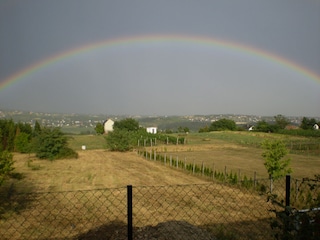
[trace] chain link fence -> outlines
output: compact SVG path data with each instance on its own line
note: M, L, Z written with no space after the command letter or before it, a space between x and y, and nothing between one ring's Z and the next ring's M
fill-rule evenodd
M262 179L249 186L241 182L235 186L227 183L215 182L204 184L157 186L133 186L129 195L128 187L82 191L37 193L20 194L12 188L1 189L0 202L0 239L128 239L128 231L132 221L133 239L265 239L274 239L272 223L277 217L277 213L283 211L287 200L285 178L270 182L270 179ZM298 205L312 208L316 206L320 197L319 187L302 182L291 179L290 191L292 205L296 204L298 199L302 202L311 197L310 204ZM132 202L132 211L130 214L130 206Z

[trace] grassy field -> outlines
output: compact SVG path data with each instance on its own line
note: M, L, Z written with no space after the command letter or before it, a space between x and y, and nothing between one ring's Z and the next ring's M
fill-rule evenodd
M272 207L265 197L252 192L217 184L206 185L207 180L170 167L165 167L162 163L144 159L134 151L125 153L105 151L105 141L104 136L87 135L73 135L69 141L69 146L79 152L79 159L66 159L51 161L36 159L34 155L20 154L14 154L15 172L19 173L22 179L8 181L2 186L0 194L5 193L8 197L11 187L16 193L43 192L30 202L26 207L22 207L16 214L18 203L9 203L10 207L2 214L7 221L0 220L0 236L11 236L7 239L13 239L21 237L16 231L22 226L29 225L21 230L23 235L34 234L39 237L46 233L49 237L73 236L94 229L107 221L111 222L117 220L125 222L125 185L134 185L135 204L134 225L142 227L150 224L155 225L159 223L177 219L187 219L192 225L207 225L215 232L223 225L240 239L242 233L245 240L251 234L253 239L260 239L254 232L257 225L266 230L269 226L267 219L272 216L268 210ZM159 145L152 148L158 152L199 164L203 163L207 166L223 171L226 165L229 171L237 172L240 168L242 174L252 177L255 170L258 178L267 178L261 155L262 151L258 146L265 138L278 138L287 141L309 141L304 138L296 138L270 134L255 134L244 132L221 132L217 133L193 134L187 135L187 145ZM319 174L320 166L319 156L299 153L289 155L292 161L293 176L298 178L305 177L311 177L315 174ZM101 222L96 216L105 211L111 214ZM70 228L65 227L73 224L80 227ZM84 144L88 150L80 150ZM124 209L119 213L119 208ZM268 235L262 238L267 239Z
M26 239L39 238L63 239L72 236L75 240L80 233L86 235L88 231L98 228L105 224L116 221L126 222L126 184L134 185L134 226L143 228L148 225L156 225L160 223L169 223L173 220L185 220L196 226L202 226L214 232L221 232L222 226L226 227L239 239L245 239L250 233L253 239L262 239L261 237L254 236L258 226L263 229L269 228L269 224L265 219L274 215L268 211L271 207L264 197L251 192L217 184L210 184L205 180L162 165L157 162L142 159L136 152L118 153L99 149L93 150L79 151L79 158L53 161L41 160L36 159L33 155L19 154L14 155L16 171L22 175L24 179L7 182L1 189L4 193L14 184L14 191L19 193L42 192L25 196L32 200L22 199L22 194L14 195L6 212L0 216L0 235L5 239ZM12 202L17 198L17 202ZM263 239L268 239L265 235Z
M226 166L229 173L231 171L234 173L240 171L242 175L247 175L247 177L253 177L255 171L258 178L268 178L267 173L263 164L264 160L261 156L263 150L259 147L262 142L267 139L271 140L276 139L283 140L287 145L290 152L288 156L291 160L291 167L293 171L292 176L296 178L312 177L316 174L320 174L320 138L311 138L291 136L278 134L247 132L223 132L199 133L184 135L179 137L187 137L187 145L164 145L163 143L151 148L162 154L172 155L173 159L177 157L181 160L186 159L186 163L195 163L199 165L203 163L208 167L223 172ZM87 149L106 149L106 143L104 136L88 135L73 135L69 141L70 147L77 151L80 150L82 145L86 145ZM297 151L291 151L291 146L295 144L299 144L303 146L314 145L319 147L314 152L305 150ZM147 148L148 152L152 149Z
M260 148L260 144L266 139L277 139L285 141L290 150L290 143L300 142L306 144L312 143L319 144L319 152L320 150L320 139L289 136L277 134L242 132L212 132L210 133L185 135L187 138L187 145L159 145L151 148L147 147L147 151L153 150L162 155L172 156L173 158L185 161L188 163L194 163L198 165L204 164L205 166L218 171L223 172L226 166L228 172L238 173L239 169L242 175L253 178L255 171L258 178L268 178L267 172L264 166L264 160L261 155L264 150ZM307 151L291 151L287 157L291 159L292 176L296 178L312 177L316 174L320 174L320 155L317 151L312 153Z

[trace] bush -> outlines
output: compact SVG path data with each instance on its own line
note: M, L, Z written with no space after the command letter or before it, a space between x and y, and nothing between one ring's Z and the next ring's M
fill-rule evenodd
M45 128L43 129L42 129L40 134L36 137L35 148L36 152L36 156L41 159L46 159L53 160L55 159L77 157L77 153L73 150L67 147L67 137L61 132L59 128L55 128L51 129L49 128Z
M13 157L11 153L7 151L1 151L0 154L0 187L5 180L5 179L9 177L10 173L14 170L13 163L14 163L12 159Z

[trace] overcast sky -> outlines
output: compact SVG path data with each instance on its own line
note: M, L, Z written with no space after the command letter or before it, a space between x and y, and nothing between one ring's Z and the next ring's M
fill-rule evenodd
M0 0L0 87L0 109L12 109L32 111L67 113L86 113L152 115L230 114L275 115L320 117L320 0L209 0L205 1L171 0L121 0L117 1L99 0ZM156 36L167 36L166 41L138 41L85 51L49 64L11 84L1 85L15 74L45 61L56 55L100 42L116 39L141 38ZM301 67L296 69L251 52L241 50L240 46L244 46L277 56ZM208 39L234 43L240 49L186 40L191 38ZM303 73L301 69L315 73L314 78ZM181 36L180 41L171 41L172 36Z

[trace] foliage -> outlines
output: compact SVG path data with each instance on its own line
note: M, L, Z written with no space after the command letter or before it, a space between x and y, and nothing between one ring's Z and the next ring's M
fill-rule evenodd
M220 131L229 130L233 131L237 129L236 124L233 120L227 119L221 119L219 120L211 123L211 124L209 128L210 131Z
M17 151L23 153L27 153L31 151L30 140L31 139L30 135L24 132L22 132L17 135L16 136L14 142L16 152Z
M131 140L132 136L128 130L124 129L114 129L114 131L108 133L107 137L106 135L107 146L109 150L114 151L118 151L123 152L131 150L134 147L130 144L131 142Z
M9 177L10 173L14 170L13 163L14 163L12 159L13 157L11 153L7 151L0 151L0 187L7 177Z
M281 141L277 140L272 141L266 140L262 143L262 148L266 149L265 150L262 154L262 156L265 160L264 164L270 177L274 178L272 179L277 179L286 175L287 174L291 173L291 169L289 168L290 160L289 158L285 159L282 159L287 155L288 151L285 144Z
M285 129L288 124L289 124L289 120L285 117L282 115L280 114L274 117L276 124L276 126L280 129Z
M180 126L178 128L178 132L181 133L185 133L190 132L190 129L188 127L184 127Z
M208 126L203 126L205 127L200 128L198 132L201 133L205 132L209 132L210 131Z
M36 136L40 134L41 132L41 127L38 121L35 122L34 131L34 136Z
M299 190L299 195L303 197L303 205L305 209L300 211L296 209L290 204L290 206L286 206L283 211L273 210L276 214L276 218L271 221L271 226L273 230L274 235L276 239L319 239L320 235L320 210L316 208L319 207L320 201L320 195L312 197L311 192L315 193L319 191L319 186L320 180L319 175L315 175L315 179L303 179L305 189L301 189L301 184Z
M301 122L300 128L305 129L303 130L313 129L313 126L317 123L315 119L314 118L308 119L310 118L303 117L302 121Z
M4 150L13 151L14 149L14 140L16 132L16 126L12 119L8 120L5 119L1 120L0 120L1 138L1 149Z
M77 157L77 153L71 149L67 147L67 137L61 132L59 128L43 128L38 136L37 135L36 142L36 156L40 158L41 159L48 159L52 160L56 159L63 158Z
M271 132L273 133L278 132L279 128L279 126L274 124L275 125L270 124L263 120L261 121L259 121L255 127L255 131L262 132Z
M97 134L103 134L104 132L104 127L102 123L98 122L96 125L95 130Z
M132 118L127 118L122 120L114 122L114 127L113 125L114 130L120 129L122 130L133 131L137 131L139 128L139 122Z
M319 138L320 136L320 131L316 131L312 129L305 129L307 130L301 129L294 129L290 130L282 129L284 130L279 130L279 132L277 133L288 135L296 136L311 137L315 137Z

